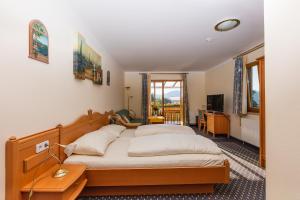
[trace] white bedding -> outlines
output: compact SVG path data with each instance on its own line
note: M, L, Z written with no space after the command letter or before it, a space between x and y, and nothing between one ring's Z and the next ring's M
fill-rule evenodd
M128 150L128 156L161 156L165 155L188 154L222 154L222 152L218 146L212 141L204 137L199 135L183 134L159 134L155 135L145 136L133 138L130 140L130 144Z
M96 168L154 168L177 167L200 167L219 166L223 165L225 158L223 154L218 155L200 154L191 154L171 155L165 156L143 157L129 157L127 153L128 148L130 140L134 137L134 129L128 129L123 132L120 137L110 144L104 156L72 155L65 160L64 163L71 164L85 164L89 169Z
M106 150L110 143L116 139L118 137L117 134L110 132L104 131L101 129L94 131L86 134L80 137L72 143L67 145L64 152L69 156L74 153L74 154L87 155L95 155L102 156L104 155Z
M153 124L149 125L146 125L140 126L136 129L135 134L135 136L142 136L159 134L163 134L167 133L174 134L195 134L195 132L191 127L178 125L160 124Z

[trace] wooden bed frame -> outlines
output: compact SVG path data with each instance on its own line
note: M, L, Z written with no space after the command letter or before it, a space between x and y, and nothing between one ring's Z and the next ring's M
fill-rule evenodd
M35 134L25 137L20 138L12 137L6 142L6 150L5 167L6 172L5 176L6 180L5 189L5 200L22 200L22 195L21 191L23 187L32 181L34 176L37 177L46 171L50 168L57 164L57 161L49 157L48 151L39 152L41 153L36 154L35 149L37 144L46 140L49 140L49 144L59 143L59 134L60 128L59 127L52 129ZM54 153L58 154L59 152L58 146L54 146L52 149Z
M88 178L87 186L82 195L123 195L148 194L199 193L209 193L213 192L213 185L220 183L226 184L229 183L229 173L230 169L228 160L225 161L223 166L209 167L183 167L161 168L148 168L100 169L88 169L86 173ZM60 140L61 144L68 144L74 141L79 137L89 132L94 131L105 125L109 124L109 116L114 113L112 111L102 114L89 110L87 115L81 117L70 125L61 127L60 136ZM61 152L61 159L65 160L65 155Z
M225 160L224 165L215 167L183 167L161 168L146 168L88 169L86 172L88 181L86 187L81 195L124 195L147 194L208 193L213 192L213 184L224 184L229 183L229 162ZM85 134L96 130L103 126L109 124L109 118L113 113L112 111L102 114L89 110L87 115L82 116L70 125L64 126L59 125L55 128L25 137L20 138L12 137L6 142L6 200L22 200L22 188L26 185L31 182L34 175L38 176L55 165L57 161L49 158L47 151L36 154L35 149L36 144L49 139L50 145L55 143L68 144ZM62 149L55 145L52 152L58 153L62 161L66 159Z

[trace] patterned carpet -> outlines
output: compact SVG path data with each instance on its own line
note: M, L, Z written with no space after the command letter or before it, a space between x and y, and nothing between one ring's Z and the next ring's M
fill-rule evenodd
M82 197L77 200L265 200L265 171L258 167L258 153L257 149L247 145L243 145L243 144L233 139L229 139L219 136L217 138L213 138L208 135L197 132L202 135L210 138L217 143L227 157L230 163L231 172L230 173L231 180L230 184L226 185L220 184L215 186L215 192L211 194L174 195L155 195L133 196L119 196L97 197Z

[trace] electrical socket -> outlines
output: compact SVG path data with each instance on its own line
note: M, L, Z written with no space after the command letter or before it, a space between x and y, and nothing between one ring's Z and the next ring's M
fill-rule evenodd
M36 153L39 153L49 148L49 140L45 140L47 141L44 141L38 144L36 144Z

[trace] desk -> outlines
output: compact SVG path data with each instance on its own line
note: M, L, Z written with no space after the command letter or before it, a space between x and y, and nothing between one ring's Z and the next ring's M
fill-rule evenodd
M230 120L229 116L225 114L213 113L206 113L207 119L207 132L209 132L213 133L214 138L216 134L226 134L228 138L230 135Z

